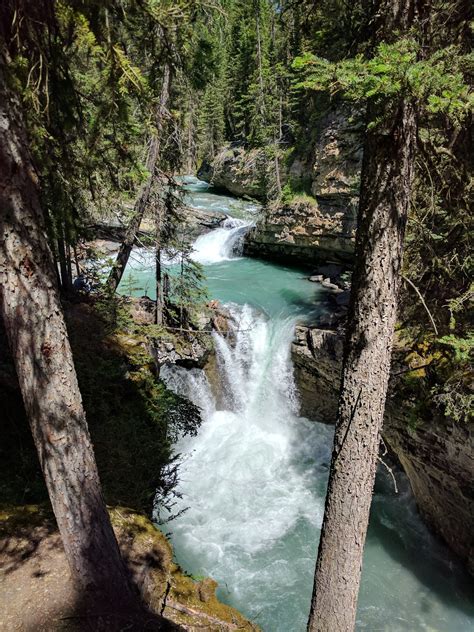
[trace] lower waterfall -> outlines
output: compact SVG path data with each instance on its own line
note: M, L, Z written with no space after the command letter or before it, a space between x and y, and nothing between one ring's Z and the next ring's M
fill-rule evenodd
M323 497L312 490L308 479L312 472L301 431L308 437L315 436L316 425L297 419L297 404L290 357L290 346L294 329L294 320L269 320L248 306L230 305L233 332L228 338L214 333L218 369L217 402L204 372L196 369L190 371L174 366L163 367L161 375L170 388L190 399L202 409L203 423L197 438L183 441L178 450L189 453L180 471L182 497L176 509L188 508L180 518L170 524L181 561L201 575L212 575L220 584L222 589L233 592L230 600L248 604L248 612L258 623L269 615L258 613L266 608L274 610L279 594L285 594L285 601L296 600L303 605L309 598L308 589L316 547L316 534L322 518ZM332 428L321 426L322 436L320 442L311 441L312 451L319 448L318 462L328 463ZM294 629L294 611L281 604L280 631ZM255 594L256 586L265 586L265 596ZM285 540L294 541L292 546L282 545Z

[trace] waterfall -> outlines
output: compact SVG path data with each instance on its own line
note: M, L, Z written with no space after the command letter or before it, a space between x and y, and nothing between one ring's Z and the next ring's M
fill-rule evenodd
M198 262L202 264L210 264L231 259L242 254L243 242L243 238L253 223L248 221L229 217L224 222L221 228L216 229L206 234L202 235L195 241L194 246L193 258Z
M300 270L239 256L241 241L256 213L249 203L213 194L190 179L188 189L194 205L239 215L239 219L228 218L223 227L197 238L195 258L205 262L210 296L228 305L233 317L231 338L213 334L216 353L216 371L187 370L173 366L163 367L161 375L169 387L196 403L202 411L203 424L197 436L181 439L175 448L184 458L179 471L179 494L173 513L188 509L164 527L172 538L179 564L195 576L211 576L219 582L218 597L255 621L264 632L305 632L309 608L316 555L332 446L333 427L298 418L290 351L295 321L319 312L318 290ZM436 630L440 632L471 632L474 619L471 581L421 521L406 476L395 471L399 491L396 495L389 472L381 467L377 478L366 545L356 629L362 631L406 632ZM135 258L128 264L144 287L154 288L153 253L134 251ZM157 519L170 517L163 512Z
M230 305L232 334L228 338L214 333L221 396L217 404L204 371L171 366L163 367L161 375L168 387L190 398L202 410L203 424L196 438L183 440L177 449L188 455L180 472L180 491L182 496L176 509L188 509L179 519L169 524L182 564L201 575L210 575L233 592L227 600L247 604L247 614L256 617L259 610L274 610L275 596L279 591L295 592L295 598L309 600L313 560L302 569L303 561L314 558L317 529L322 518L323 502L321 495L316 496L308 482L308 471L300 466L305 457L300 450L306 445L298 434L297 404L290 354L295 320L269 320L249 306ZM313 456L329 459L331 429L323 429L322 436L328 439L315 442ZM305 544L282 546L283 539L305 538ZM308 423L304 430L307 439L314 435L314 424ZM281 630L291 629L291 621L283 617ZM295 533L302 523L306 525L304 535ZM304 588L298 585L304 577Z

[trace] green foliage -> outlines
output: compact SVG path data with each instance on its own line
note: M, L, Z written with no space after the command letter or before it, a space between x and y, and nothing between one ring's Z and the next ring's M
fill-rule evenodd
M442 411L445 416L451 419L456 423L468 423L473 421L474 417L474 396L471 392L466 392L461 382L456 383L450 382L433 389L431 395L435 403Z
M471 110L474 102L474 97L462 71L473 57L461 55L458 47L452 46L440 50L425 58L420 58L420 47L414 39L401 39L392 44L382 43L377 47L376 54L368 60L361 54L352 59L335 62L310 54L298 57L292 67L305 76L296 83L296 88L327 92L334 95L339 93L351 101L364 102L370 98L378 102L387 102L399 96L415 99L419 107L425 107L429 113L444 113L455 123L462 121Z
M101 325L106 333L111 333L117 330L125 330L132 325L132 321L125 297L116 294L104 293L98 293L94 298L94 310L101 321Z
M192 259L192 246L182 248L179 255L180 259L179 271L171 276L171 289L169 310L174 313L174 317L181 327L185 327L192 318L193 314L201 309L204 303L208 300L207 291L205 287L205 277L202 265Z
M312 181L310 177L300 177L298 178L289 176L287 179L282 191L281 197L283 202L289 203L297 199L304 200L313 204L316 205L317 201L312 195L311 187Z
M462 338L452 334L441 337L438 341L440 344L445 345L451 348L454 356L454 361L457 363L467 363L472 357L474 349L474 332L471 332L467 338Z
M213 9L211 2L148 0L138 4L130 0L108 0L105 4L89 0L79 3L70 0L50 1L31 4L18 0L7 0L1 5L2 21L10 31L6 33L11 61L9 68L11 81L24 102L35 161L41 184L43 206L48 216L48 227L54 252L57 238L73 245L84 235L93 218L107 213L123 200L134 199L141 184L148 175L144 167L144 147L151 132L156 101L159 97L164 64L170 64L177 75L194 55L196 70L203 65L206 52L204 44L195 55L188 48L189 35L198 16ZM163 169L170 159L176 161L178 141L174 127L176 119L170 116L164 136L173 140L173 149L164 146L160 162Z

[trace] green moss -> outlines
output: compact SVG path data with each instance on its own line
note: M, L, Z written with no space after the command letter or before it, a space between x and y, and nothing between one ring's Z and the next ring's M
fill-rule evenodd
M0 506L0 537L7 537L17 535L24 530L42 526L55 529L55 525L54 516L50 508L47 504L39 505L12 505L6 504Z
M414 428L421 422L431 423L434 418L439 420L443 419L448 423L473 423L472 368L469 355L470 349L463 338L461 348L450 340L446 343L446 337L439 338L431 332L425 333L422 328L406 327L397 331L395 350L396 357L403 367L397 389L409 409L409 427Z
M312 205L317 205L317 201L312 195L312 180L311 176L299 177L289 176L282 190L282 200L286 203L291 203L297 201L308 203Z

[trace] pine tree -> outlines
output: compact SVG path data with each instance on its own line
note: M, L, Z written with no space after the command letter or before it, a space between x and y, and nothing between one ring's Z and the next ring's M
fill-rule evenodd
M60 302L53 259L48 243L43 212L40 202L38 183L30 152L26 128L18 97L12 90L12 57L8 45L13 39L9 27L14 23L13 11L19 8L9 4L2 7L0 42L0 160L1 164L0 271L0 307L33 437L68 561L74 578L84 589L121 608L133 604L134 598L104 502ZM37 16L46 25L51 14L43 8Z

